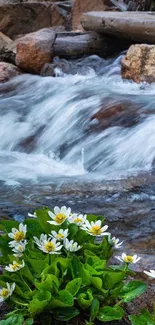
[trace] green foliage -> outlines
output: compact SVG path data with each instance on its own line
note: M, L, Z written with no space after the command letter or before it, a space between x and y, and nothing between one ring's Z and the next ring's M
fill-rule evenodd
M129 275L134 277L134 273L127 266L109 266L109 259L113 255L114 249L107 236L103 236L102 240L98 242L95 237L85 230L79 225L65 220L62 224L54 225L47 222L52 220L48 214L49 208L44 208L36 211L37 218L31 219L27 219L24 224L28 227L25 236L26 244L23 252L16 257L8 243L12 240L7 234L11 232L13 227L19 230L19 223L15 221L0 221L0 228L3 232L0 238L0 250L2 254L0 258L0 262L4 267L4 271L0 278L0 287L6 288L8 282L11 286L15 282L15 288L7 298L7 303L11 305L13 311L9 313L7 319L0 321L0 325L31 325L35 320L39 320L41 325L51 325L54 319L66 322L82 313L86 316L86 324L93 325L96 318L103 322L123 319L124 311L120 304L129 302L134 299L145 291L146 285L139 281L127 281ZM61 228L62 231L68 230L68 241L72 240L77 242L77 248L71 242L69 250L64 240L57 239L56 243L53 241L54 245L60 241L58 245L62 245L61 249L57 251L50 251L51 239L52 231L56 232L56 236ZM144 310L140 316L129 316L133 325L140 325L139 319L146 319L145 325L152 325L148 313ZM13 262L18 265L21 266L24 260L24 265L10 272L5 270L5 266ZM95 222L101 218L93 215L88 215L86 219L90 222ZM34 236L38 238L38 243L33 238ZM102 227L104 218L102 218ZM24 242L17 242L17 244Z
M139 315L131 315L129 316L129 320L130 320L132 325L155 325L155 318L154 316L150 314L148 310L144 309L144 311L143 309Z

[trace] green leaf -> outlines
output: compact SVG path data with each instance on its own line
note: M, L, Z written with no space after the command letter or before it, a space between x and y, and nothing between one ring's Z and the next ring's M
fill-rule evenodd
M82 284L85 285L90 285L91 283L91 277L89 273L84 267L84 265L80 261L78 257L73 257L72 261L71 262L71 271L73 279L76 278L82 278Z
M53 315L55 319L62 321L68 321L75 317L79 315L79 313L78 309L77 309L74 307L70 307L66 308L56 308L54 311L54 315Z
M51 257L55 259L53 260L51 265L45 268L43 272L42 271L42 276L43 276L47 274L51 274L51 273L57 276L59 279L64 277L64 274L68 269L70 262L71 261L67 258L59 257L55 257L53 256Z
M93 285L96 289L101 290L102 288L102 279L101 279L98 277L93 277L92 276L91 281Z
M32 318L28 318L30 319L25 320L23 324L24 325L30 325L34 324L34 320Z
M121 300L122 298L124 302L129 302L131 301L145 292L147 287L146 284L140 281L133 281L129 282L130 283L124 285L120 293Z
M28 265L30 268L31 271L32 269L32 273L37 277L41 277L41 274L46 267L48 266L48 261L47 263L48 258L48 256L46 256L47 258L44 258L44 257L41 259L33 259L28 257L27 260Z
M125 272L123 271L116 270L114 271L110 269L107 269L103 271L103 285L104 289L112 289L123 280L125 276Z
M0 229L3 230L8 233L12 231L12 228L17 228L19 227L19 223L18 221L8 220L1 220L0 223Z
M72 307L73 305L73 296L66 290L63 290L59 291L58 295L54 296L51 301L48 307L48 309L60 307Z
M32 218L30 219L26 219L24 223L25 224L27 225L27 236L30 238L34 237L32 236L40 237L41 233L43 233L43 229L40 225L37 219L32 219Z
M91 305L90 314L90 320L92 323L95 319L99 311L100 305L100 304L99 300L95 298L95 300L94 298Z
M77 299L79 306L84 310L91 306L93 299L92 291L89 289L84 293L80 293Z
M92 221L96 222L98 220L102 220L104 223L105 218L103 216L99 216L91 214L89 214L88 216L87 214L87 219L90 223Z
M97 320L98 318L99 320L104 322L116 320L121 320L124 314L124 310L120 307L116 305L114 307L106 306L102 307L99 312L97 316Z
M30 314L33 315L38 314L45 310L48 305L49 305L49 301L51 300L51 293L48 291L44 291L40 292L34 295L32 301L29 303L28 308Z
M77 233L79 229L79 227L75 224L69 224L68 228L69 232L70 235L72 239L74 238Z
M44 276L44 280L41 282L40 282L36 280L35 281L34 283L36 288L40 290L51 291L53 292L54 289L54 292L56 287L58 289L60 284L58 279L55 275L51 274L46 274L48 275Z
M0 325L22 325L24 320L24 316L22 315L14 315L10 317L6 320L2 320L0 321ZM33 324L32 322L31 324Z
M128 316L129 320L130 320L132 325L154 325L155 323L155 322L152 315L150 314L148 310L144 309L145 310L142 310L140 315L132 315Z
M49 215L48 214L49 209L44 208L44 209L37 210L35 211L37 216L37 218L41 227L46 234L49 234L50 224L46 222L48 221L52 220L51 219Z
M73 281L68 282L65 288L65 290L66 290L74 297L78 292L80 288L82 283L82 279L81 278L77 278L75 279L71 280Z

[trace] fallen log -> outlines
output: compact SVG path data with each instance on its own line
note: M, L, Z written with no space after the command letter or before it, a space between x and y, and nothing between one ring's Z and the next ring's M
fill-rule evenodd
M58 56L62 58L70 58L79 57L84 55L88 55L95 54L103 57L107 57L108 56L116 53L123 49L127 48L129 44L123 41L119 41L115 39L111 38L107 38L106 36L100 35L96 33L82 33L71 32L65 33L61 32L63 33L57 33L57 35L53 48L53 54L54 56Z
M104 12L89 12L82 15L81 21L83 28L87 31L92 31L100 33L104 35L110 36L133 41L134 42L144 42L148 43L155 44L155 17L154 13L148 12L149 13L143 12Z

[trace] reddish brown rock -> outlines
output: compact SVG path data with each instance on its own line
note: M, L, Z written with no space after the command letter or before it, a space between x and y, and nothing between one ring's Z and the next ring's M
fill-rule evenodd
M105 129L109 127L116 126L130 127L137 123L139 120L140 116L139 116L137 107L131 103L127 102L118 102L112 103L108 102L103 105L102 106L91 118L90 127L89 131L100 131Z
M141 44L135 44L137 45L132 45L127 52L126 56L123 58L121 63L122 65L122 77L126 79L130 79L138 83L145 81L149 83L154 82L155 80L155 46L153 45Z
M55 40L55 32L50 29L42 29L37 32L31 33L19 39L17 43L17 49L16 62L17 66L28 72L36 74L39 74L44 64L52 61L53 54L53 44Z
M72 12L72 29L75 30L83 30L82 26L80 22L82 14L86 12L95 11L103 11L112 10L111 4L110 0L75 0L73 5Z
M0 62L0 83L3 83L8 81L12 78L17 76L21 74L20 70L15 66L12 64L4 62Z

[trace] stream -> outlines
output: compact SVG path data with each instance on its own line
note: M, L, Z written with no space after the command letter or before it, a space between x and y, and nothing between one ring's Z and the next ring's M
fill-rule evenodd
M147 83L138 84L122 80L120 63L123 53L117 57L106 60L93 56L71 61L59 60L59 68L56 68L56 78L35 76L26 74L18 77L4 84L0 84L0 218L9 217L22 221L28 212L33 212L35 208L45 205L52 207L66 205L71 207L73 211L98 214L106 217L111 232L125 241L126 249L130 249L148 257L148 266L155 267L153 256L155 245L155 173L154 169L155 159L155 84L148 85ZM106 109L117 104L125 105L125 112L122 118L108 119L108 123L103 125L97 118L92 118L101 108Z

